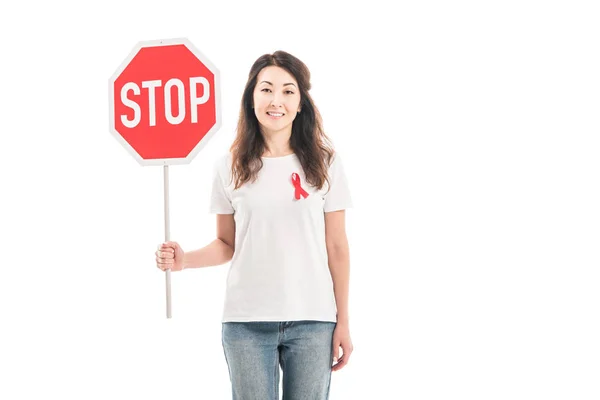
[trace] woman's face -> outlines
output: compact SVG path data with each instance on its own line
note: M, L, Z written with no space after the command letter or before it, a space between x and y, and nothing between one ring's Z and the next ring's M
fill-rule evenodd
M262 69L257 77L257 83L255 87L253 95L254 111L260 125L262 131L266 134L271 134L283 131L287 131L291 134L292 123L295 118L300 106L300 93L298 88L298 84L293 76L282 68L275 66L270 66Z

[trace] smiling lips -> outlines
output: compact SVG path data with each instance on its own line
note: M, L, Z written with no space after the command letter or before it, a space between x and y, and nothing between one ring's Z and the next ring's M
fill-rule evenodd
M280 118L284 115L283 113L273 112L267 112L268 115L273 118Z

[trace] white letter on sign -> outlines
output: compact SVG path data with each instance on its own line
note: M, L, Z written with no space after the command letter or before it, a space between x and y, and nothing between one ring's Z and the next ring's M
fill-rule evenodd
M205 103L208 101L210 94L210 88L209 83L207 79L203 77L190 77L190 88L191 122L196 124L198 120L198 115L197 106ZM203 93L202 97L198 98L197 97L196 85L200 82L203 86Z
M165 101L165 116L169 123L176 125L180 123L184 120L185 116L185 100L184 85L180 80L176 78L171 78L166 84L164 89ZM172 115L171 104L171 87L176 85L178 94L178 103L179 109L177 118Z
M127 98L127 93L129 90L133 90L135 96L140 94L140 89L136 84L132 82L128 82L122 87L121 92L121 100L124 105L134 110L134 116L132 120L127 119L127 115L121 115L121 121L125 127L129 128L133 128L139 124L141 117L141 110L139 105L134 101Z
M159 80L153 80L151 81L142 81L142 87L149 89L148 93L149 103L149 126L156 126L156 117L155 94L155 88L161 86L162 82Z

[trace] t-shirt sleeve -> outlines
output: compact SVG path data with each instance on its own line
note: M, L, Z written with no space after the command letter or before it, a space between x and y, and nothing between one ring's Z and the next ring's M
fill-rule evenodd
M338 153L336 152L332 163L329 169L329 190L325 195L325 200L323 208L325 213L326 212L341 210L353 207L348 183L342 161Z
M228 191L226 190L223 179L223 168L225 159L220 159L214 164L213 171L213 175L212 188L210 200L209 213L214 214L233 214L234 212L230 195Z

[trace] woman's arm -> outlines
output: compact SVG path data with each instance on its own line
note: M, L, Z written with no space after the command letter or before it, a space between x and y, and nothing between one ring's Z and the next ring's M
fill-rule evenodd
M184 253L183 263L185 269L220 265L231 260L235 249L235 227L234 214L217 214L217 238L213 242L202 248Z
M345 230L345 210L339 210L325 213L325 233L329 267L333 282L337 311L337 321L338 325L344 325L348 326L349 322L348 304L349 288L349 247Z

